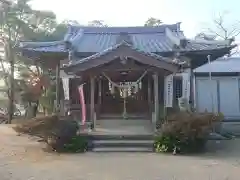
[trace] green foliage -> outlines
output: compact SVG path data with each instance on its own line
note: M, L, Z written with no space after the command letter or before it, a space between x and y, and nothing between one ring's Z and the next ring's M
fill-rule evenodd
M52 114L54 110L54 100L56 99L56 95L55 95L56 93L55 88L56 90L55 86L50 86L47 90L46 88L46 92L40 97L39 102L43 108L45 108L47 110L48 114Z
M73 153L86 152L88 147L88 142L86 138L87 137L78 136L76 136L72 138L69 143L64 145L64 151L66 152Z
M49 116L45 116L28 119L24 120L19 123L13 128L16 132L21 133L22 133L34 136L42 137L47 137L49 133L50 132L58 125L59 121L58 117L56 115L53 115Z
M10 55L14 55L15 51L14 46L18 44L20 40L37 41L51 41L58 40L62 39L64 35L67 30L67 24L63 23L59 24L56 21L56 16L53 12L49 11L42 11L32 9L29 4L32 0L15 0L17 1L12 1L6 4L6 3L1 6L1 1L0 4L0 41L5 47L6 58L0 58L1 66L1 71L5 74L4 78L6 79L6 85L8 85L7 81L7 77L9 76L8 64L10 59ZM29 67L33 65L23 57L17 55L14 57L15 61L15 70L22 72L24 70L25 74L31 72ZM8 44L10 44L11 48L7 48Z
M54 115L50 115L52 116L45 116L34 118L28 119L18 124L14 127L13 128L16 132L30 135L32 136L36 136L42 139L42 141L46 143L47 147L45 147L49 150L59 152L67 152L72 153L83 152L87 151L88 144L88 140L87 137L83 136L79 136L78 137L77 132L79 129L78 123L76 121L66 120L59 120L58 116Z
M158 26L162 24L162 21L160 19L156 19L156 18L151 17L145 22L144 26Z
M216 124L221 122L223 118L222 114L204 113L196 113L184 112L180 112L173 115L168 116L165 122L161 126L158 133L156 135L154 145L156 152L165 152L184 153L197 152L203 149L208 137L210 132L212 132Z
M155 146L155 151L158 152L172 152L172 151L177 144L177 142L175 138L168 136L157 136L155 139L154 148Z
M98 27L107 27L107 23L106 25L103 20L93 20L88 23L89 26Z
M36 114L36 108L31 107L32 102L37 102L42 93L34 94L32 89L28 88L24 77L30 76L33 72L31 68L34 66L37 72L39 77L42 75L42 68L23 57L18 54L15 47L18 46L19 42L24 40L33 41L50 41L61 40L67 30L67 25L64 23L58 24L56 20L56 15L51 11L41 11L32 9L30 5L31 0L23 0L9 1L3 0L5 1L0 1L0 46L3 46L4 50L4 57L0 57L0 68L1 74L4 74L0 78L4 79L5 84L10 91L6 92L10 101L13 102L14 96L16 92L21 94L22 100L25 104L29 104L28 105L30 112L32 108ZM14 86L15 82L14 78L9 79L9 77L16 77L17 74L22 81L21 83ZM13 114L12 105L9 108L9 114Z
M202 138L190 137L182 138L174 136L168 135L160 135L162 136L157 136L155 139L154 147L156 152L165 152L180 153L184 153L201 152L204 148L204 146L207 141L207 139L206 138Z
M11 89L10 85L14 84L14 93L20 93L23 101L29 103L35 101L37 101L40 96L37 97L33 95L32 90L28 88L25 79L29 77L33 72L31 68L33 64L26 60L26 58L19 56L16 52L15 46L22 40L37 41L45 41L58 39L60 35L58 34L62 33L62 37L66 26L61 26L61 32L58 32L58 25L56 21L56 16L53 12L49 11L44 11L34 10L29 4L31 0L18 0L14 1L0 1L0 42L1 46L3 46L5 54L4 56L0 57L1 74L4 74L0 77L4 80L7 89ZM16 77L18 75L19 80L11 80L10 84L9 77L14 76ZM41 74L41 67L35 66L37 70L39 77ZM7 91L8 99L13 99L12 94ZM15 81L14 83L11 82Z

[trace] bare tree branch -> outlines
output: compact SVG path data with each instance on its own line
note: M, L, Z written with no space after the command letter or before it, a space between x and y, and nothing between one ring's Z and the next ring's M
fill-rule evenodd
M221 34L217 32L212 30L213 29L208 28L208 30L209 32L214 34L218 37L225 39L225 37L221 35Z
M221 13L223 14L219 14L219 16L212 21L213 25L214 26L209 27L203 32L199 33L195 38L200 38L208 40L210 40L207 38L212 36L210 35L215 35L217 40L218 39L226 40L230 40L232 39L231 43L233 42L236 37L240 35L240 21L233 22L231 25L227 24L229 22L224 18L226 18L225 13ZM237 48L232 50L231 55L234 54L238 53L238 49Z
M215 30L211 29L211 32L215 32L216 35L217 33L219 37L225 40L238 36L240 33L240 23L238 22L234 22L232 26L230 26L230 27L225 24L226 23L225 14L220 14L218 18L214 19L213 22L215 26L218 30ZM220 35L221 34L223 35Z

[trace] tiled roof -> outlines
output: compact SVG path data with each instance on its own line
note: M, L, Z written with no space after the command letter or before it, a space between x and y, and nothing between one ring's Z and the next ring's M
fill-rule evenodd
M240 57L230 57L228 58L220 58L209 64L209 63L199 67L194 70L195 73L207 73L209 72L218 73L239 72L240 72Z
M164 33L152 33L154 34L148 33L150 34L133 34L129 35L131 36L133 46L139 49L143 50L147 52L166 52L173 51L173 46L174 44L166 37ZM119 35L115 34L84 34L84 35L81 40L81 44L80 42L77 47L77 51L82 52L100 52L116 44L116 40Z
M185 48L185 50L189 51L204 50L208 50L219 49L230 46L229 42L225 41L215 41L215 43L209 43L205 41L206 42L199 42L195 40L188 40L188 42ZM184 50L183 48L182 50Z
M19 48L23 48L23 49L36 51L51 52L65 52L65 51L67 52L64 41L60 41L46 42L30 42L24 41L26 42L21 42L19 46Z
M127 46L132 49L147 56L150 56L154 58L159 60L168 62L169 63L173 64L175 63L168 58L158 55L154 53L142 51L123 41L123 42L120 43L115 45L110 48L106 49L105 50L88 57L81 59L76 59L70 64L64 67L69 67L77 65L90 60L93 59L100 57L120 47L121 46Z
M64 42L69 41L76 52L85 52L96 53L101 52L112 47L117 44L117 40L120 34L124 33L128 34L131 39L133 47L145 52L152 52L157 53L174 51L176 43L183 39L187 39L186 38L183 33L180 29L180 25L178 22L177 24L167 25L163 25L155 27L99 27L77 26L69 26L68 31L62 41L48 42L21 42L19 47L26 49L34 51L53 52L65 52L66 50ZM194 40L188 40L185 48L179 48L183 51L205 50L212 49L221 48L225 46L229 46L229 44L218 45L218 40L215 44L213 43L203 42L199 43Z

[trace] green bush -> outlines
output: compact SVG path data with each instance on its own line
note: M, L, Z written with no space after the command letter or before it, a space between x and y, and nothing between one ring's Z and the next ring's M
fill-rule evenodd
M68 144L64 144L64 151L66 152L77 153L82 152L86 152L88 147L88 142L86 138L81 136L75 136L77 137L73 137Z
M79 130L79 126L77 122L66 119L64 120L59 120L59 118L55 115L50 115L52 116L35 117L37 118L30 119L18 124L14 127L12 128L19 133L28 134L28 135L40 137L42 142L44 142L46 146L43 148L48 151L63 152L73 152L71 153L80 152L85 152L87 149L88 143L87 138L82 136L78 136L77 133Z
M200 152L203 150L207 141L207 139L203 138L190 138L182 139L177 137L171 136L167 136L157 136L155 139L154 147L156 152L164 152L181 153L185 153Z
M223 118L222 114L203 113L179 112L174 114L167 117L165 122L161 126L158 133L156 135L154 145L156 152L166 152L181 153L185 153L198 152L203 150L207 141L209 135L213 130L215 125L220 122Z

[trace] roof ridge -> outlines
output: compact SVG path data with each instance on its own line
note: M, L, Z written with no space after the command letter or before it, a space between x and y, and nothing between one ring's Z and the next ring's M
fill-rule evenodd
M47 41L43 42L39 42L25 41L20 41L19 43L19 47L22 48L28 48L29 45L31 48L34 47L35 44L35 48L48 47L59 45L60 44L65 42L62 40L59 41L53 41L45 42Z
M121 41L123 42L114 45L100 52L94 54L85 58L78 59L74 62L72 62L67 66L66 67L77 65L77 64L82 63L89 60L90 59L96 58L104 55L109 52L111 52L111 51L116 49L123 45L127 46L132 49L147 56L151 56L159 60L162 60L168 63L173 63L174 65L174 62L169 61L169 58L164 57L155 53L147 52L144 51L137 48L135 48L130 44L125 41Z
M124 41L121 41L123 42L114 45L100 52L95 53L92 55L85 58L82 58L77 60L73 63L69 64L72 65L74 65L79 63L79 61L83 62L84 61L92 58L96 58L96 57L104 55L106 53L110 52L112 50L116 49L122 45L125 45L130 47L131 45Z
M192 39L188 40L192 43L201 44L211 44L226 45L231 45L232 41L233 43L232 39L222 40L212 40L198 39Z
M156 26L147 26L141 25L143 26L106 26L108 27L102 26L97 26L81 25L73 25L69 24L69 26L77 28L78 26L78 28L85 27L89 27L98 29L111 28L136 28L134 27L139 28L143 28L141 27L150 28L156 28L166 26L178 25L181 23L179 22L171 24L163 24Z
M70 25L68 26L68 30L66 34L66 36L70 36L71 34L75 34L79 29L83 29L84 30L84 34L118 34L122 33L135 34L157 33L163 33L165 32L165 28L169 28L172 31L177 31L175 32L181 31L180 27L180 23L176 23L174 24L164 24L157 26L121 26L123 27L119 26L102 27L98 27L81 25Z

